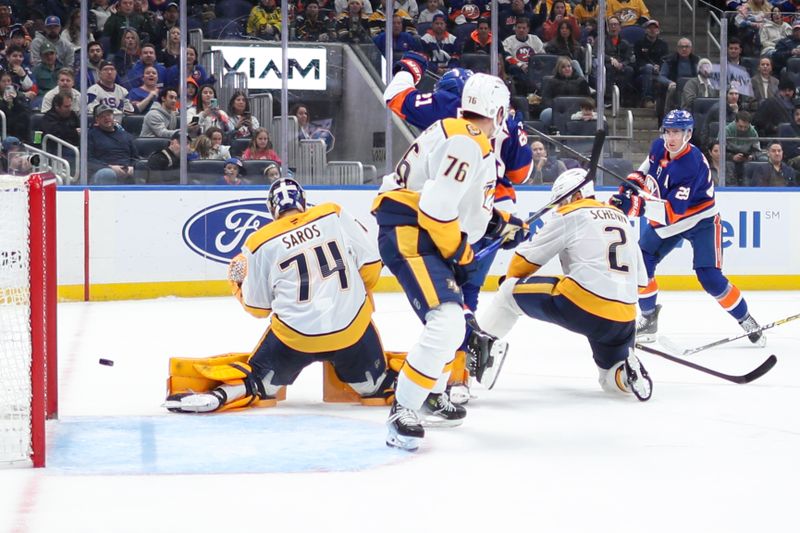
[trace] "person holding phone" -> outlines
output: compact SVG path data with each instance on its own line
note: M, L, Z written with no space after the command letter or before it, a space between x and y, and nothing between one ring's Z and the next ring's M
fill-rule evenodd
M219 108L216 91L212 85L203 85L200 89L198 102L196 106L189 109L187 119L191 121L197 115L201 133L205 132L210 128L215 127L220 129L225 135L232 130L230 118L227 113Z
M228 109L232 129L236 138L249 138L253 137L253 133L260 125L257 118L253 117L251 113L247 96L243 91L236 91L230 99Z

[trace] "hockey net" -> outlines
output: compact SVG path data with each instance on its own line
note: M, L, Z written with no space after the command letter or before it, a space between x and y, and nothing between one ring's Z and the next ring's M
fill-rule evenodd
M30 176L0 175L0 464L32 462L34 466L45 466L45 418L56 414L57 406L55 364L56 281L55 248L55 180L48 175L35 174Z

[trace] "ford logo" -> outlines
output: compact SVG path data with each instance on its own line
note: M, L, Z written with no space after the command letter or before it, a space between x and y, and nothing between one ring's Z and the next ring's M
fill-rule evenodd
M207 259L226 264L240 252L242 246L249 235L272 220L266 210L266 199L244 199L225 202L208 207L191 216L184 226L182 232L183 240L192 251Z

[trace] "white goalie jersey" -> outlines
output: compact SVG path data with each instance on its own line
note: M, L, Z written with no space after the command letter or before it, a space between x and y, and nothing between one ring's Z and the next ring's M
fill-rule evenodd
M370 322L373 309L368 292L377 281L381 265L375 241L369 238L367 230L335 204L325 203L294 215L287 215L263 227L248 238L242 252L247 262L247 273L242 286L243 303L250 308L272 312L271 329L279 339L292 348L304 352L315 353L340 349L350 346L360 339Z
M425 216L437 221L446 222L457 220L461 231L467 234L467 239L470 244L477 242L484 234L492 214L497 173L497 164L489 141L480 130L464 119L451 118L438 121L425 130L408 149L396 167L395 173L385 177L381 192L401 188L406 188L420 193L419 209Z
M633 305L638 302L638 287L647 286L647 275L637 239L629 220L620 210L592 199L582 199L559 208L530 241L518 246L508 274L516 278L515 271L524 273L543 265L557 253L567 282L558 286L562 293L581 307L593 313L607 302L617 302Z

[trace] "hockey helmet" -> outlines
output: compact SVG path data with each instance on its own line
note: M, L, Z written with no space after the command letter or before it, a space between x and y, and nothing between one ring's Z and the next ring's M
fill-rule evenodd
M571 190L578 186L587 176L587 170L580 168L574 168L567 170L559 175L552 185L551 194L551 202L556 201ZM584 198L595 196L594 181L589 181L575 192L580 192ZM563 198L564 201L570 198Z
M466 81L474 74L472 70L461 68L453 68L444 73L440 79L436 83L434 87L434 91L443 91L448 92L460 97L463 91Z
M267 205L272 216L276 219L284 212L288 210L306 211L306 201L305 192L299 183L292 178L282 177L272 183L269 189Z
M501 130L508 114L510 95L508 88L500 78L485 73L476 73L467 79L463 91L461 101L461 111L474 113L480 116L492 119L494 128L490 138L494 138Z
M662 122L662 130L670 129L687 130L693 130L694 126L694 120L690 112L679 109L675 109L666 114Z

